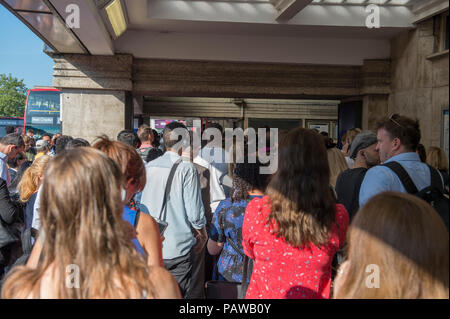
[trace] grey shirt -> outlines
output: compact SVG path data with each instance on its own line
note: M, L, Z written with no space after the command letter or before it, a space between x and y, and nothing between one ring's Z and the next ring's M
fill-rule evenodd
M191 230L191 226L196 229L202 229L206 224L204 208L202 201L199 177L196 168L192 163L183 161L178 167L175 173L166 205L166 209L161 218L167 222L168 226L164 234L165 239L163 243L163 259L172 259L187 255L196 242ZM146 167L147 182L142 194L141 203L153 217L158 218L162 207L165 189L169 174L173 164L181 157L177 154L169 151L162 156L148 163Z

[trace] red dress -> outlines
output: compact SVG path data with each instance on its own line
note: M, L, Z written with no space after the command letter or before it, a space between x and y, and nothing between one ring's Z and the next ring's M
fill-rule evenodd
M325 246L317 247L312 244L307 248L295 248L271 232L272 228L266 225L271 209L269 198L266 196L262 198L256 198L247 205L243 226L243 246L245 254L255 261L250 284L247 292L246 299L322 299L329 298L331 281L331 266L334 255L344 244L349 221L348 213L343 205L337 203L336 218L340 230L333 224L329 243Z

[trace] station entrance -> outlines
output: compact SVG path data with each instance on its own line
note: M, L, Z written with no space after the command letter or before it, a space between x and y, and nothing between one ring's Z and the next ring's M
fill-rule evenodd
M313 128L326 133L337 142L340 134L339 121L339 109L342 104L340 100L312 100L290 99L217 98L169 97L159 97L145 96L143 106L143 114L137 116L135 122L135 129L141 124L146 123L159 132L163 130L164 124L172 120L183 121L187 127L193 127L195 119L204 125L210 123L218 123L224 128L239 128L246 129L251 127L255 129L267 127L276 128L282 133L296 127ZM348 119L348 115L342 123L353 127L354 121Z

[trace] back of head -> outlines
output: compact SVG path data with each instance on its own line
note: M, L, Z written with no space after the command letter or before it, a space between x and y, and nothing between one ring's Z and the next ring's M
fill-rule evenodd
M206 130L213 131L213 133L216 129L220 134L221 140L215 140L215 136L207 134L207 139L201 141L201 146L202 148L206 146L209 142L212 142L214 146L212 147L216 147L218 146L223 147L224 135L224 130L222 126L218 123L209 123L207 127L206 126Z
M17 148L24 147L25 145L24 141L21 135L16 133L12 133L6 135L0 139L0 144L5 145L3 146L13 145Z
M311 242L316 245L327 244L329 237L329 231L335 219L336 206L329 188L330 169L328 163L326 149L321 135L313 130L298 128L290 131L283 139L279 147L278 155L280 159L277 172L272 176L266 192L272 202L272 209L269 219L274 220L279 227L276 232L278 236L285 238L287 242L296 247L300 247Z
M41 177L43 177L49 163L51 159L51 157L47 155L43 155L36 159L34 161L30 167L26 170L23 176L18 184L18 189L20 196L20 200L23 202L27 202L32 195L37 192L41 183Z
M102 136L97 138L92 147L104 153L114 161L121 169L126 181L131 179L138 183L138 189L144 187L146 182L146 176L144 163L134 147L118 141L112 141L106 136Z
M358 134L362 132L362 130L358 128L353 128L349 130L345 133L345 142L350 146L352 143L354 139Z
M323 138L323 140L327 149L331 148L335 148L336 147L336 143L334 143L333 139L328 137L328 136L329 135L325 136L322 134L321 134Z
M187 130L185 125L179 122L171 122L165 126L163 132L163 136L164 144L166 149L171 149L178 146L180 147L189 145L190 137ZM178 145L176 145L180 142L183 142Z
M139 138L141 143L147 142L152 143L154 139L153 132L153 131L149 125L145 124L144 124L140 126L137 132L138 138Z
M387 298L391 299L444 298L449 298L449 239L447 230L441 218L429 204L415 196L407 194L394 192L385 192L374 197L358 212L353 220L348 235L348 262L336 284L335 298ZM374 265L379 273L379 286L375 289L367 286L368 274L365 269L368 265Z
M428 164L436 169L441 170L448 171L449 167L448 165L448 161L447 157L445 153L441 148L437 147L431 147L428 149L427 158L427 162Z
M364 131L355 136L355 137L349 150L349 157L352 159L356 159L357 156L359 151L377 143L377 138L376 134L370 131Z
M123 177L119 167L105 154L92 148L82 147L64 152L52 160L46 173L42 190L41 211L42 227L46 234L42 252L43 259L35 269L17 267L4 284L3 297L28 296L32 294L34 298L40 296L41 281L48 270L48 266L55 266L56 271L51 281L46 283L48 291L55 287L57 291L52 291L52 298L135 298L141 296L143 290L149 292L148 279L145 262L133 246L129 236L129 225L122 219L123 207L121 196ZM80 276L79 289L72 289L66 285L66 267L73 264L79 266Z
M69 141L73 140L73 137L65 135L61 135L63 136L58 137L55 142L55 153L56 155L60 154L65 151L66 147L66 146L69 142Z
M41 139L36 142L36 151L39 152L47 152L49 148L49 143L45 140Z
M31 137L27 135L23 136L23 138L25 149L27 149L31 147L34 147L35 146L35 142L34 138Z
M134 131L130 130L124 130L120 132L117 137L117 141L127 144L133 147L134 148L139 148L141 144L141 142L138 136Z
M258 190L264 192L267 186L269 175L260 173L260 168L264 165L257 159L256 163L249 163L246 161L243 163L239 163L235 164L233 172L233 186L231 192L231 202L237 202L249 199L249 191Z
M89 147L90 145L90 143L84 139L80 138L76 138L74 139L69 141L66 145L65 150L68 150L73 149L79 147Z
M421 138L421 134L419 122L418 120L414 120L410 118L396 114L393 114L391 117L382 119L377 124L377 130L381 129L385 130L392 140L396 138L400 140L406 151L412 152L416 151Z

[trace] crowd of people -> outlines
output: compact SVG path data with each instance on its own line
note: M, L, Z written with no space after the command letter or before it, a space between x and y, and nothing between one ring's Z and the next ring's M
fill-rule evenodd
M142 125L136 133L130 130L121 131L114 140L106 136L100 136L92 142L59 134L45 135L35 142L31 129L23 136L13 132L0 139L0 273L2 298L176 298L197 299L210 298L209 284L232 283L243 288L247 299L410 298L449 298L448 203L449 185L448 160L443 150L437 147L422 147L419 122L404 116L394 115L379 121L374 132L351 128L341 139L342 148L324 132L299 127L283 134L271 148L277 148L278 170L273 175L261 174L264 163L258 159L251 161L247 153L229 165L223 158L239 152L205 142L195 147L187 128L179 122L169 123L160 135L148 125ZM173 134L181 129L186 131L187 140ZM75 269L77 275L68 280L68 269ZM368 283L368 268L377 271ZM223 133L223 128L213 122L213 126Z

